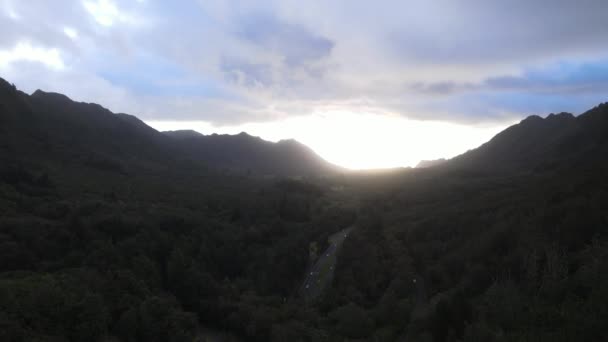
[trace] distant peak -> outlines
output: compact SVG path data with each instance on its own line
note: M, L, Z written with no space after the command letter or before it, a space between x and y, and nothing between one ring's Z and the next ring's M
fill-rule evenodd
M521 121L521 123L525 123L538 122L543 121L543 118L537 115L531 115Z
M237 137L247 139L263 140L261 137L252 135L248 133L243 131L236 135L233 135L234 136L232 137ZM232 136L232 135L228 135L228 136Z
M133 123L139 125L143 125L147 126L144 122L137 117L133 115L124 113L116 113L115 115L123 120L127 122Z
M279 143L292 144L296 143L299 144L299 142L297 140L293 139L283 139L277 142Z
M44 98L51 99L57 101L72 101L69 97L63 94L52 92L46 92L42 90L38 89L33 93L32 93L31 97L36 98Z
M547 116L547 119L553 120L558 119L571 119L575 118L573 114L565 112L563 112L556 114L552 113Z
M13 88L13 85L7 81L2 78L0 78L0 86L4 88Z
M416 168L427 168L437 166L446 162L448 161L444 158L440 158L442 159L430 160L421 160L416 166Z
M184 138L201 137L204 135L194 130L175 130L173 131L167 131L161 132L164 134L168 136L170 136L178 138Z
M279 145L292 148L309 148L309 147L305 145L294 139L284 139L277 142L277 145Z

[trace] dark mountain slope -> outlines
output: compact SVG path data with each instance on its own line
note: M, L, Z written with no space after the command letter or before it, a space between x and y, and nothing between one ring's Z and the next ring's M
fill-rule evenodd
M243 132L237 135L203 135L193 131L173 131L164 133L168 136L172 137L191 158L204 161L209 164L224 168L247 171L262 174L293 175L315 175L333 173L343 170L336 166L329 164L308 147L294 140L285 140L274 143L266 141Z
M537 116L531 116L517 124L506 129L478 148L450 160L445 166L449 169L466 169L489 173L494 172L505 173L529 171L535 168L555 168L567 161L571 163L584 163L593 160L595 153L607 153L608 129L608 104L602 104L577 117L569 113L551 114L544 119Z
M0 133L0 147L6 150L5 156L10 155L18 159L22 156L56 159L83 164L127 164L166 167L174 162L187 160L204 164L213 169L225 169L256 174L293 176L300 175L320 175L341 170L326 162L307 147L294 141L273 143L249 136L245 133L233 136L223 135L204 136L194 132L175 132L162 134L135 117L127 114L115 114L98 104L74 102L65 95L38 90L30 96L19 91L9 83L0 79Z
M416 166L416 168L426 168L438 166L443 164L448 161L447 160L443 158L439 159L433 160L421 160Z
M48 93L38 90L28 98L37 120L35 124L40 132L45 134L50 141L55 144L54 148L67 149L78 148L92 153L105 155L108 157L133 160L150 159L159 161L170 156L170 152L174 152L171 147L159 133L134 117L123 114L115 114L98 104L74 102L64 95L53 93Z
M362 312L360 324L373 317L375 328L356 329L363 324L348 325L344 318L344 331L362 340L411 341L604 341L608 302L608 214L608 105L601 105L577 117L565 114L529 118L499 134L488 143L441 166L394 175L381 191L367 191L367 201L361 206L357 228L345 242L336 266L335 282L327 298L326 307L347 306Z
M325 246L328 235L350 222L353 216L350 212L329 205L324 189L304 180L280 180L244 176L235 172L218 172L204 165L182 142L154 130L132 116L112 113L97 105L74 102L62 95L40 92L30 96L16 90L11 84L0 81L0 341L184 341L207 340L207 327L244 334L244 340L269 341L272 328L287 326L286 320L304 325L304 320L279 315L279 310L299 310L299 303L286 303L305 271L310 244ZM243 147L255 150L258 145L266 146L260 154L288 151L290 147L245 137ZM211 141L221 151L224 141L214 137Z
M200 325L238 333L247 341L560 341L604 341L608 315L608 200L607 107L602 105L576 118L564 114L542 119L534 117L504 131L487 144L439 167L349 174L312 183L296 180L278 181L210 171L195 161L206 160L221 165L240 162L226 157L232 152L251 164L279 149L280 160L264 159L281 164L306 149L292 141L268 143L247 135L205 137L192 132L160 134L133 117L113 114L95 105L75 104L56 94L39 93L35 99L0 81L0 268L0 341L165 341L204 340ZM316 303L304 303L295 291L315 250L327 247L327 237L339 228L354 225L337 256L333 282ZM116 159L118 167L107 160L87 159L90 154ZM17 159L13 168L4 169L6 159ZM455 172L456 166L471 172Z

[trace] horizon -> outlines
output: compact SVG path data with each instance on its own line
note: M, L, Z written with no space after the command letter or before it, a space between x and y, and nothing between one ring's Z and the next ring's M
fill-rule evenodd
M324 159L333 164L352 170L370 170L406 167L414 167L422 160L449 159L475 148L488 141L498 133L518 121L503 125L490 125L473 128L469 126L436 121L409 120L397 117L385 117L381 119L369 120L369 114L335 114L329 115L314 114L310 116L295 117L271 123L252 123L243 125L216 127L202 122L166 121L144 121L150 126L160 131L192 130L205 135L216 134L237 134L244 132L271 142L293 139L307 146ZM399 130L415 132L413 136L400 135ZM363 159L358 157L362 151L367 156ZM308 126L315 126L317 129L301 129ZM347 127L340 126L345 121L350 122ZM376 129L370 130L368 125L372 125ZM440 139L440 144L432 142Z
M608 51L603 43L608 31L603 14L607 5L601 0L588 0L583 7L567 1L518 1L502 4L474 0L457 6L447 0L431 3L416 1L405 4L391 0L375 4L363 2L326 2L265 1L247 5L234 1L185 1L171 4L155 0L64 0L60 2L0 0L0 26L5 33L0 42L0 74L28 93L38 89L62 93L77 101L99 103L114 112L130 113L159 130L190 129L206 134L244 132L272 141L290 138L298 140L332 163L352 169L367 169L415 166L419 161L453 157L481 145L498 132L528 116L562 112L579 113L604 100L608 85Z
M0 319L0 341L184 342L189 341L427 341L604 341L608 315L608 151L608 0L425 1L300 0L0 0Z

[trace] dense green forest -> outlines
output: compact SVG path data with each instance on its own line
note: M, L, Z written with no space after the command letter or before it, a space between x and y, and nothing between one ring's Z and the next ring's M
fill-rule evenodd
M2 80L0 90L0 341L206 341L210 330L219 341L604 341L604 324L608 320L608 105L601 105L577 117L565 114L525 119L477 149L435 167L370 173L348 172L323 164L300 174L285 166L273 177L264 161L277 160L275 147L258 148L259 156L238 167L214 164L207 151L215 151L223 145L199 137L184 139L154 131L132 116L111 113L97 105L76 103L60 95L40 92L28 96ZM328 248L330 235L353 226L338 253L333 281L319 298L303 299L298 290L316 256L312 251ZM306 149L288 153L320 164Z

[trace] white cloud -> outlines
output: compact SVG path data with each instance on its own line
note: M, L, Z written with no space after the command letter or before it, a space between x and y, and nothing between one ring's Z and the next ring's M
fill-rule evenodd
M59 50L55 48L50 49L41 47L36 47L28 42L20 42L13 48L9 50L0 51L0 68L7 68L13 63L20 61L38 62L52 69L61 70L65 68L65 65L61 57L61 54Z
M84 0L83 3L84 8L92 15L96 22L101 25L109 27L114 25L117 22L128 22L133 20L131 17L118 8L114 2L110 0Z
M532 113L521 110L476 106L481 97L457 97L487 90L483 88L488 78L522 75L526 69L568 58L595 58L608 52L603 42L608 31L603 14L608 5L604 0L583 0L581 5L565 0L511 1L508 5L478 0L469 0L457 5L448 0L379 1L341 0L330 1L264 0L249 2L234 0L163 1L117 0L0 0L23 18L19 22L0 16L4 35L0 37L0 49L4 48L4 65L15 58L7 54L16 43L25 39L45 51L58 48L53 65L69 65L71 69L86 71L138 96L150 90L149 83L158 84L169 78L203 83L199 93L191 89L184 95L174 89L155 86L154 108L136 114L149 119L165 116L180 120L204 120L223 125L298 116L328 110L400 115L411 118L460 122L496 122ZM104 103L104 93L93 93L88 96ZM142 61L141 55L153 57Z
M1 2L1 6L2 10L6 16L13 20L19 20L22 18L14 8L10 1L6 0L5 0Z
M78 31L75 30L75 29L68 27L64 27L63 31L67 37L68 35L68 37L73 40L78 38Z

